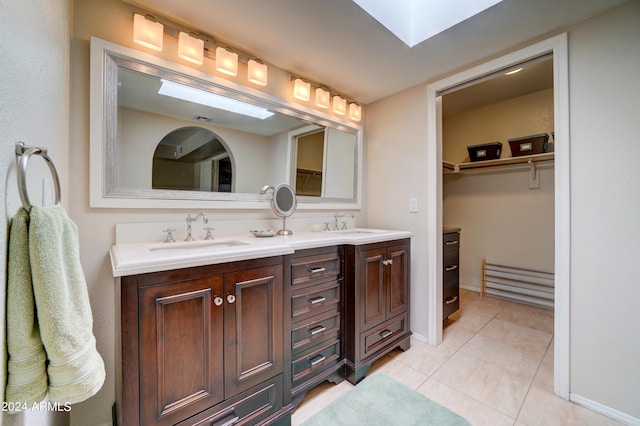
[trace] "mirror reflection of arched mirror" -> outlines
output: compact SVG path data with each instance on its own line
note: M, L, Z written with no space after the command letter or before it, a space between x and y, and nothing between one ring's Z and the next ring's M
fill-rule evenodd
M152 178L152 189L186 190L216 192L233 192L234 186L233 159L223 140L211 130L199 127L185 127L170 131L158 144L153 155Z

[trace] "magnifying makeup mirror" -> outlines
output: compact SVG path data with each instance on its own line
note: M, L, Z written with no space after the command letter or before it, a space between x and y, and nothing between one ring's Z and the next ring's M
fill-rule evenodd
M277 235L283 236L292 235L294 234L291 230L286 229L286 218L290 216L295 212L297 204L295 193L292 187L286 184L281 184L275 187L271 201L272 208L276 215L283 218L283 224L282 229L277 232Z

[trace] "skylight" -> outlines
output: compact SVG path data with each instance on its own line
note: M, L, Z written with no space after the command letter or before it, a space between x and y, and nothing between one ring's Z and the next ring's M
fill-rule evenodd
M502 1L503 0L396 0L392 1L384 0L352 0L411 48L412 47L433 36L475 15Z
M263 120L275 114L266 109L209 92L170 81L169 80L161 79L162 84L158 92L159 94L207 106L256 118Z

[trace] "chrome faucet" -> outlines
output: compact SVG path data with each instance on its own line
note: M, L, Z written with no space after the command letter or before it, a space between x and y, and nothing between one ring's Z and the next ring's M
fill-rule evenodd
M338 221L339 218L349 215L351 218L355 218L353 214L349 212L345 212L340 214L336 212L334 215L334 223L333 230L337 230L339 229L346 230L347 228L346 222L342 221L342 228L339 228Z
M190 215L189 213L186 219L187 227L187 235L185 239L185 241L195 241L195 240L192 236L192 222L196 221L201 218L202 218L204 224L208 224L208 220L206 216L203 212L199 213L194 217L191 217L191 213Z

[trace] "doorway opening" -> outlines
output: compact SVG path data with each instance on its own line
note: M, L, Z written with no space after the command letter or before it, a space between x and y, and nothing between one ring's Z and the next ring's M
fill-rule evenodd
M567 35L563 34L454 75L429 85L427 89L428 107L427 168L428 209L427 214L428 252L434 254L428 256L427 304L429 308L427 342L432 345L437 345L442 341L443 289L442 267L443 259L442 244L443 210L443 155L442 94L455 87L473 82L497 72L545 55L551 55L553 59L553 119L556 144L555 149L553 198L554 236L555 306L554 323L554 393L567 400L569 396L569 350L570 232L569 116L568 103L568 64Z

